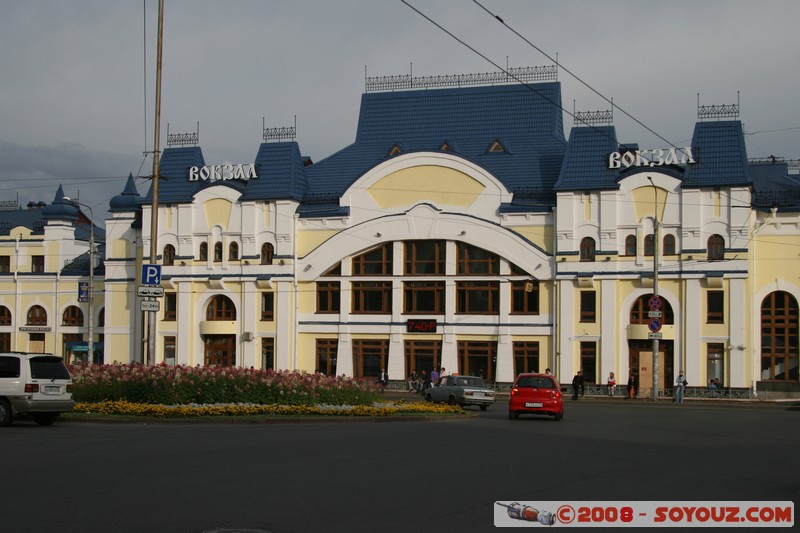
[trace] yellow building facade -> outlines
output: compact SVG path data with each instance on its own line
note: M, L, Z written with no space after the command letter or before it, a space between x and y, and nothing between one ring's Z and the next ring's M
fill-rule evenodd
M519 372L552 370L564 384L580 369L591 385L603 386L611 371L622 385L632 371L644 396L655 386L668 396L679 370L684 370L692 387L704 388L717 379L720 387L746 395L798 392L798 285L795 243L800 237L799 181L784 161L748 162L740 121L698 121L690 146L652 149L619 142L613 125L580 125L564 136L558 82L469 87L365 93L355 142L316 164L303 157L296 142L264 137L254 164L207 165L198 146L170 146L162 154L157 233L150 228L152 191L140 198L131 178L124 192L113 199L106 223L101 304L104 360L304 370L374 379L384 367L393 381L402 381L412 372L440 368L508 385ZM155 232L161 272L157 312L143 310L141 273ZM42 279L15 286L1 277L4 305L19 292L11 314L23 311L54 288ZM64 313L69 297L46 303L48 312ZM45 331L44 348L58 352L56 331ZM15 324L0 326L19 345L24 335ZM26 239L8 239L7 253ZM149 354L147 339L155 337L155 351ZM156 313L154 332L146 323Z

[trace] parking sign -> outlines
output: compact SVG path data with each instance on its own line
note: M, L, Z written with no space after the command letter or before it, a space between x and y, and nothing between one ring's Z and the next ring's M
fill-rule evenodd
M141 283L144 285L160 285L161 270L161 266L156 264L143 264L142 266Z

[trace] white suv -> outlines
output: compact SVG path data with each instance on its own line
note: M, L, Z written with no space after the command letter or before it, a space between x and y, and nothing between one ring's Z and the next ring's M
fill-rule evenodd
M75 403L72 397L72 379L61 358L50 354L15 352L0 352L0 426L10 426L15 415L30 415L39 425L52 425L60 413L70 411Z

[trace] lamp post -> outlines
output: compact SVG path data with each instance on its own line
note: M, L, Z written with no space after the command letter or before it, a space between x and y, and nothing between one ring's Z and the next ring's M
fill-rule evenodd
M659 297L658 286L658 258L659 250L658 241L659 243L658 232L659 227L658 218L658 213L657 188L654 183L652 177L648 176L647 178L653 187L654 193L654 232L653 243L654 247L653 254L653 284L654 298ZM655 402L658 398L659 378L659 340L655 333L652 340L653 376L653 399Z
M86 207L90 212L91 219L89 222L90 233L89 250L89 276L88 299L88 319L87 364L92 364L94 360L93 333L93 295L94 273L94 219L92 207L82 203L71 199L67 197L63 197L65 201L73 205Z

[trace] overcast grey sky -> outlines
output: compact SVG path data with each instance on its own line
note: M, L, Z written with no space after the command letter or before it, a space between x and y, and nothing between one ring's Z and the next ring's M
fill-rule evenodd
M398 0L166 0L164 27L161 148L165 148L167 124L171 132L194 132L199 121L200 142L207 164L253 162L260 143L263 116L268 127L292 125L297 115L297 137L302 153L317 162L353 142L366 69L369 76L405 74L412 68L415 76L485 72L498 70ZM504 19L506 23L585 82L677 147L689 144L696 119L698 92L703 105L736 103L738 90L750 157L800 158L800 45L797 37L800 3L796 0L622 0L590 1L480 0L481 4ZM153 161L142 154L153 147L157 0L0 0L0 198L51 202L58 184L63 184L66 194L92 206L97 219L105 218L108 200L122 190L127 175L150 175ZM500 66L552 65L551 61L500 24L472 0L406 0ZM607 103L563 70L558 73L566 110L609 109ZM614 122L619 140L650 148L663 147L665 143L617 110ZM140 195L147 193L149 182L136 180ZM566 135L574 123L565 113Z

